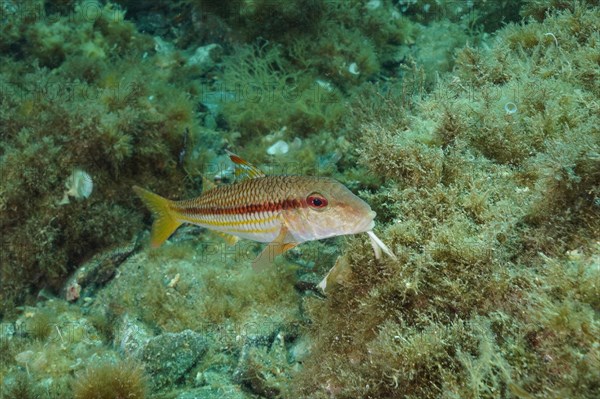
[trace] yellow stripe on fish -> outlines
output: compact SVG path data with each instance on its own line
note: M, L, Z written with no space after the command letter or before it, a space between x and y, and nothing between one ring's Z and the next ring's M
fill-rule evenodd
M223 233L260 242L270 243L263 253L267 250L276 255L302 242L335 236L368 232L377 258L382 250L395 260L394 254L372 232L375 214L367 204L336 180L324 177L296 176L266 176L257 168L233 153L228 153L230 158L239 168L235 175L246 175L246 179L233 184L216 186L194 199L175 201L169 200L135 185L133 189L155 216L151 237L151 245L158 248L182 223L190 223Z

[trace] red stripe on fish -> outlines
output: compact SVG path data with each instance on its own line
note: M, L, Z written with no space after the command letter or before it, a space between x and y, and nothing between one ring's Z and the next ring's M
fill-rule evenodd
M282 201L257 204L249 204L236 207L216 207L212 206L202 207L187 206L183 207L175 206L171 208L178 212L194 215L220 215L243 214L250 214L266 212L276 212L282 210L294 209L308 206L305 200L291 199L287 199Z

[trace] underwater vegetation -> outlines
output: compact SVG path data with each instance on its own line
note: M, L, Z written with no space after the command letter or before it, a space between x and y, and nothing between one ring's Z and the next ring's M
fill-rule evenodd
M299 0L187 0L175 2L5 0L0 5L0 398L428 398L600 398L600 291L600 70L599 1L561 1ZM250 266L262 245L247 241L231 247L197 227L183 226L159 249L148 249L150 217L130 188L136 183L173 200L199 195L203 178L228 181L229 169L219 169L225 148L235 151L267 172L334 176L377 211L376 232L399 259L375 259L366 237L357 236L306 243L278 259L276 268L256 274ZM324 292L316 286L333 266Z
M344 116L343 91L374 76L381 66L377 53L409 39L411 23L404 18L389 20L387 3L365 20L357 31L339 22L361 20L362 3L313 2L314 15L304 21L315 26L308 41L298 33L286 37L278 34L290 18L295 18L303 2L269 2L227 3L244 11L231 24L247 33L237 38L214 34L215 59L220 47L228 52L217 72L199 63L188 62L206 42L173 41L188 48L176 47L157 36L139 32L121 7L112 3L71 1L58 4L41 0L29 0L18 4L8 1L3 6L0 46L2 50L0 166L4 183L0 191L2 264L0 313L12 312L14 305L32 301L43 287L56 294L67 276L93 254L128 240L142 227L142 215L135 210L130 188L134 182L175 196L187 190L198 191L199 174L221 146L236 144L247 147L246 156L256 162L266 161L264 147L283 140L293 144L298 161L304 165L327 163L331 147L348 148L349 142L332 134ZM132 9L130 17L151 33L182 12L161 3L158 7L166 16L153 25L147 21L159 18L128 2L121 2ZM76 170L89 176L93 191L77 200L66 186ZM272 44L258 42L254 17L268 13L282 18L263 33L273 37ZM201 9L203 18L228 21L222 6L216 8L205 2L189 2L185 7ZM334 47L317 32L323 28L340 39ZM193 32L203 29L192 20L188 29ZM213 102L209 94L216 92L218 101ZM222 25L210 29L221 32ZM178 36L168 31L164 37Z
M141 215L133 211L133 199L130 192L130 183L152 177L176 192L184 174L175 160L180 149L185 128L193 129L194 106L183 87L166 83L171 72L158 66L152 38L137 32L134 25L124 19L125 13L115 5L90 2L75 6L70 14L43 14L45 7L51 7L43 1L26 1L18 7L8 8L2 14L6 21L1 27L2 64L0 102L0 166L2 177L0 193L0 218L2 257L0 303L0 314L11 310L15 303L30 301L42 287L57 292L68 273L97 251L130 239L142 226ZM75 187L66 187L76 170L86 174L93 191L82 195L69 195Z
M142 367L134 362L127 361L116 363L104 363L89 367L75 382L73 388L73 399L141 399L146 398L147 391L145 377Z
M301 372L292 379L290 393L300 391L305 397L374 398L596 397L600 392L597 375L598 359L600 256L600 164L598 31L599 10L578 3L573 9L549 14L543 21L508 25L499 31L488 47L466 47L456 53L456 69L436 86L430 96L406 109L392 94L356 110L363 134L360 149L362 164L384 181L385 188L365 197L390 224L384 233L401 261L380 263L369 257L366 244L357 238L338 265L346 270L326 301L312 300L309 306L309 332L315 342Z

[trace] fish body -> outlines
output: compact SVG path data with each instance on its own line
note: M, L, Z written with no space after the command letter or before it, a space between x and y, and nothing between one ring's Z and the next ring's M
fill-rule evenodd
M169 200L137 186L132 188L155 215L151 238L151 246L158 247L183 223L195 224L224 234L234 243L236 237L270 243L271 258L303 242L331 237L372 231L376 214L369 205L336 180L325 177L295 176L266 176L260 170L234 154L229 153L232 160L248 178L232 184L215 186L193 199L177 201ZM393 257L392 252L384 245L384 251Z

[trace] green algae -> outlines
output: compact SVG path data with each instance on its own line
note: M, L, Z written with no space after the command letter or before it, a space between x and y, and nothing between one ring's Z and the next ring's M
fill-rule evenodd
M173 187L184 175L170 159L181 149L181 138L185 128L192 126L193 106L183 90L158 82L170 73L156 67L154 57L143 60L143 51L150 51L153 45L151 38L137 32L131 22L124 20L124 11L113 5L88 4L86 9L77 6L70 15L43 15L43 2L30 1L5 16L12 23L2 26L12 34L4 37L2 80L2 136L0 165L3 181L0 198L3 258L0 313L10 311L15 303L32 300L39 289L46 287L57 291L67 274L96 251L129 239L141 226L141 216L132 212L133 200L130 193L130 184L160 175ZM84 169L92 176L95 188L89 200L74 202L66 206L59 205L66 180L74 168ZM83 11L98 11L90 16Z
M206 340L207 349L182 376L148 392L150 397L216 397L405 398L598 397L598 295L600 171L598 116L598 10L593 2L542 2L531 0L507 12L506 3L477 1L471 10L453 2L343 2L297 1L278 4L256 1L156 3L169 22L184 20L181 34L168 33L175 47L142 33L123 14L141 22L143 9L127 1L128 14L111 4L97 5L104 13L93 21L67 17L43 1L28 1L30 7L59 13L49 20L19 15L1 27L3 93L26 95L0 97L0 116L3 126L0 159L4 179L0 190L3 236L1 310L8 323L0 325L0 390L2 397L98 397L95 375L101 372L105 397L117 392L109 386L125 379L139 387L144 376L135 358L152 336L170 342L170 334L192 329ZM45 286L58 290L71 272L92 255L129 240L146 222L128 187L140 183L176 199L197 194L207 164L219 162L218 152L229 146L243 149L239 154L267 170L334 175L377 210L377 232L400 259L376 261L364 236L303 244L266 273L256 275L248 265L261 246L247 242L232 248L196 229L182 230L161 249L136 251L104 286L85 287L75 305L55 298L15 310ZM214 71L200 72L186 62L210 27L226 52ZM92 173L96 190L89 199L58 207L66 179L75 166ZM87 94L63 102L29 91L40 83L57 81ZM295 290L293 284L318 282L339 256L340 271L325 297ZM268 156L264 150L278 139L296 143L286 155ZM144 389L127 388L127 394L144 397ZM513 22L498 31L500 15ZM211 102L204 88L223 101ZM292 29L285 29L295 18L302 22ZM204 24L190 23L200 14ZM298 13L300 4L313 11ZM517 13L536 20L518 20Z
M600 142L597 111L588 105L599 89L586 76L597 73L597 67L586 63L598 39L591 30L598 20L598 9L588 10L581 4L572 10L548 17L542 24L510 25L499 32L492 46L486 49L467 47L457 53L457 69L423 101L417 101L409 111L391 101L379 101L381 108L365 118L361 162L384 181L387 188L371 195L370 203L383 205L385 214L396 215L384 235L393 241L401 262L373 262L360 239L347 254L352 272L326 300L311 303L311 333L317 345L291 386L310 397L496 397L549 395L594 397L599 388L592 371L597 364L598 348L590 332L598 330L597 302L593 295L577 294L577 286L597 292L598 221L598 150ZM519 111L507 114L504 104L514 100ZM549 33L560 32L556 43ZM556 272L560 279L547 279ZM576 59L577 67L565 60Z
M97 399L124 398L141 399L146 398L147 384L143 368L138 364L132 361L124 361L115 363L105 362L89 367L77 380L73 387L73 399Z

